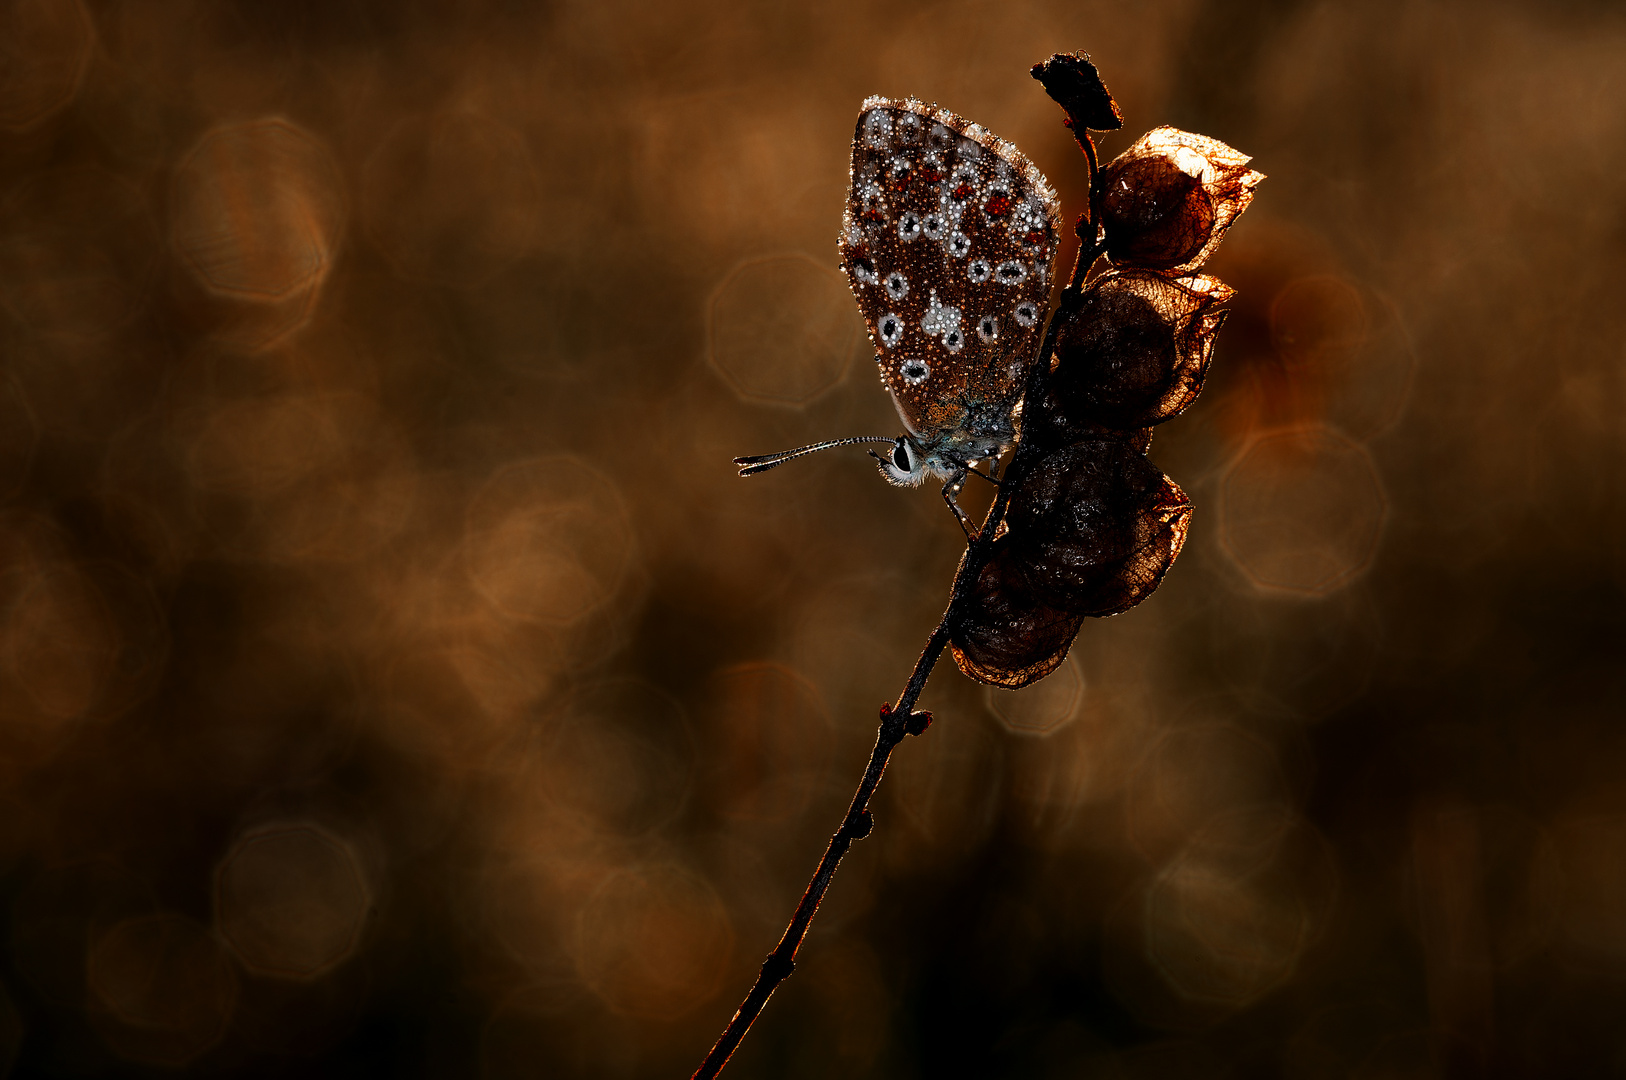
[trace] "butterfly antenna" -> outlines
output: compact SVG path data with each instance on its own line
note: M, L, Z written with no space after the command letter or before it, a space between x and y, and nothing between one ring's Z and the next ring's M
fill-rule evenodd
M868 442L894 443L896 438L879 436L860 436L822 442L766 455L733 458L734 463L740 466L739 475L743 477L757 474L799 457L826 449Z

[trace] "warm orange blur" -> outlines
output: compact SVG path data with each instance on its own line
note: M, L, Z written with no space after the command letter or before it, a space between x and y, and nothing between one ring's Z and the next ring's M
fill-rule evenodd
M899 431L834 253L854 117L867 94L932 98L1020 145L1079 213L1084 159L1027 68L1056 50L1089 50L1127 117L1104 158L1165 123L1242 149L1269 178L1206 270L1238 290L1203 397L1155 435L1150 454L1196 504L1185 551L1156 595L1124 616L1088 623L1058 672L1019 694L974 686L943 664L923 697L937 722L899 749L875 803L876 830L845 863L797 963L726 1076L1585 1076L1626 1061L1626 597L1626 305L1626 20L1616 4L1335 4L580 4L359 0L0 0L0 1077L104 1074L677 1077L697 1065L775 941L857 779L883 700L895 697L944 603L961 535L935 492L890 490L855 448L740 481L728 459L838 436Z

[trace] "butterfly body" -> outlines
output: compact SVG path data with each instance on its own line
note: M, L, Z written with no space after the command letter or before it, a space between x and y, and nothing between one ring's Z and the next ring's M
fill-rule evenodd
M1043 175L1013 145L946 110L917 101L872 97L863 103L853 138L850 183L838 246L842 265L875 347L880 374L906 427L890 455L880 458L882 475L896 484L919 484L930 474L957 488L973 461L994 457L1012 445L1017 435L1017 413L1027 373L1039 350L1057 249L1059 203Z
M1000 455L1013 444L1017 433L1013 412L1016 401L1005 393L981 399L969 390L957 400L933 411L919 431L912 428L897 441L904 445L907 464L894 460L891 468L883 468L882 473L895 484L915 486L932 476L954 484L962 479L971 463Z

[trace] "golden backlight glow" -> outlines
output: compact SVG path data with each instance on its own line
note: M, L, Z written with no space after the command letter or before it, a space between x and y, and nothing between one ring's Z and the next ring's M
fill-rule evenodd
M730 1078L1599 1075L1626 1057L1618 1005L1626 986L1626 520L1626 308L1616 295L1626 257L1626 24L1617 4L1054 4L780 5L0 0L0 1076L243 1075L649 1078L689 1075L771 950L858 778L882 701L894 697L944 606L963 538L935 493L890 489L856 447L740 482L731 456L899 428L835 252L855 116L868 94L933 100L1010 138L1057 187L1066 223L1082 211L1084 160L1028 67L1055 51L1088 50L1129 123L1100 141L1104 163L1161 124L1211 133L1270 175L1205 270L1236 290L1201 400L1155 433L1148 455L1191 499L1183 556L1153 597L1122 616L1088 622L1056 672L1017 693L975 686L941 663L922 700L936 722L901 747L789 978L728 1068ZM973 477L962 498L974 516L991 494Z

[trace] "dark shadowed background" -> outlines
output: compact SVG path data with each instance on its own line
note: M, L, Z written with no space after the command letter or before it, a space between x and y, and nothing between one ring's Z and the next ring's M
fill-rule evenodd
M1087 624L1065 666L1027 692L986 692L943 664L924 695L938 722L898 750L876 805L877 828L844 865L797 967L730 1068L734 1077L1399 1077L1600 1075L1626 1067L1626 678L1622 551L1626 433L1626 16L1614 3L1102 3L780 4L0 0L0 1076L684 1077L701 1059L776 938L861 770L882 700L894 697L943 605L962 539L935 492L890 490L855 449L740 481L727 459L834 436L898 431L834 254L853 119L870 93L933 99L1018 143L1079 213L1084 161L1027 68L1056 50L1090 51L1127 117L1104 154L1167 122L1246 150L1269 178L1208 269L1239 290L1203 399L1159 432L1149 454L1197 504L1188 546L1157 595L1127 615Z

